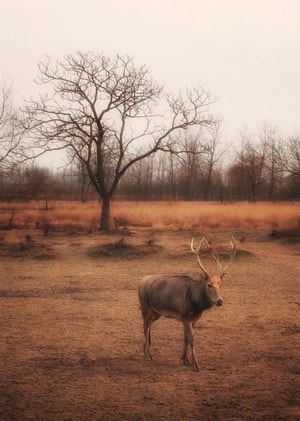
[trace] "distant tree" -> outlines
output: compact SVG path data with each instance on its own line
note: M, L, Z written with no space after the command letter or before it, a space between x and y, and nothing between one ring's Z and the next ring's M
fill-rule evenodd
M50 195L51 191L52 183L52 177L51 172L48 168L44 167L34 166L30 166L25 169L24 175L25 181L26 190L25 188L24 194L28 197L32 198L34 200L48 199Z
M246 171L246 156L247 146L250 142L250 136L245 129L240 132L239 138L232 154L232 158L231 162L228 167L227 172L227 181L228 189L230 193L231 199L238 200L242 200L249 199L249 188Z
M300 177L300 135L298 136L291 136L286 139L281 139L278 146L278 160L282 170L283 171L292 176Z
M178 160L177 166L180 169L176 170L176 163L173 162L172 174L173 184L175 179L178 186L180 197L185 200L191 200L196 199L196 197L199 181L199 161L201 156L205 151L205 147L202 140L202 134L201 130L194 132L188 130L181 134L181 133L177 135L177 142L179 146L178 148L182 153L177 154Z
M0 173L9 169L19 160L22 151L21 144L22 136L18 124L17 112L13 106L11 87L4 81L0 89Z
M286 178L287 190L287 197L297 199L299 200L300 196L300 135L296 135L294 136L290 136L286 139L280 139L277 151L278 157L278 163L281 171Z
M255 202L258 198L259 193L262 185L263 177L263 172L265 161L265 146L262 147L261 150L250 145L248 147L246 158L246 170L251 196L251 200Z
M36 200L47 199L52 193L52 189L54 184L52 175L49 169L36 166L32 162L26 161L26 163L18 163L18 165L13 165L8 172L7 171L3 177L0 192L0 198L3 200L19 200L23 201L30 200Z
M37 146L47 150L67 148L71 149L79 161L85 166L91 182L102 200L102 208L100 220L100 230L108 230L110 222L110 202L122 177L133 164L161 150L167 150L177 147L172 144L170 135L175 132L193 126L206 126L214 123L214 119L209 110L212 100L209 93L200 88L187 91L176 95L164 93L163 88L154 81L145 66L136 67L131 57L117 56L111 59L102 54L78 53L74 55L69 55L52 66L51 59L39 63L39 73L38 83L51 86L52 91L36 100L29 101L26 108L27 118L26 126L30 131L33 141L38 142Z
M274 201L278 199L279 190L279 186L282 178L282 174L280 168L278 157L278 137L276 128L264 122L263 122L258 130L258 135L259 143L265 152L264 167L265 189L265 197L270 200Z
M203 199L209 200L213 181L213 174L215 166L223 154L225 150L220 148L221 133L220 124L216 122L216 124L206 127L201 127L194 130L187 130L182 133L177 134L176 139L177 149L179 152L175 154L175 157L171 157L171 161L172 165L170 169L171 174L171 178L177 187L177 192L182 199L187 200Z
M234 198L251 200L255 202L258 198L263 183L263 179L266 157L266 143L258 141L257 136L245 129L240 132L240 139L239 150L237 150L235 159L233 161L228 170L229 184L231 188Z
M221 147L221 139L222 135L220 123L216 125L209 127L207 131L207 135L203 138L204 153L201 160L200 167L200 177L202 182L203 198L205 200L210 200L211 196L212 187L214 179L214 174L216 165L221 159L224 155L227 149L225 146ZM220 180L220 174L218 173L219 182Z
M218 174L216 174L216 165L225 153L225 148L221 148L221 137L219 123L206 128L202 128L198 130L185 130L184 132L172 137L173 147L172 152L167 154L163 152L148 157L143 160L136 163L127 173L120 186L119 193L125 192L135 198L146 200L152 199L161 200L162 198L172 200L195 200L199 199L209 200L211 196L214 184L218 184L218 192L217 196L220 197L220 175L221 167L218 168Z

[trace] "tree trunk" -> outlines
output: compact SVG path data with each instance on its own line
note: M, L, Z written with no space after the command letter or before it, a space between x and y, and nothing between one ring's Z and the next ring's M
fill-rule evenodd
M102 205L101 212L100 225L99 230L105 231L109 231L110 225L110 197L109 195L102 198Z

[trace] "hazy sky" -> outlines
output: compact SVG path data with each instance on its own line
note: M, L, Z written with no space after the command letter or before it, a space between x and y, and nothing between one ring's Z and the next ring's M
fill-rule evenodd
M57 58L78 51L102 52L107 55L124 54L134 56L137 64L145 64L152 72L154 78L171 90L175 91L186 86L191 87L200 85L219 98L214 110L223 116L226 136L232 137L245 125L254 130L263 121L276 126L284 134L299 132L300 124L300 0L105 0L0 0L1 23L0 28L0 51L1 61L0 76L12 81L16 99L34 95L38 88L32 81L37 74L37 62L47 55Z

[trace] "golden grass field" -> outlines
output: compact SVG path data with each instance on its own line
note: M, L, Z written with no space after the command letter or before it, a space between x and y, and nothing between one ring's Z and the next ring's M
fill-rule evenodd
M111 210L111 223L114 228L114 218L116 218L119 226L148 227L169 230L202 228L207 229L229 229L233 228L246 229L253 229L300 228L300 202L288 203L272 203L264 202L250 203L246 202L232 203L192 202L129 202L117 201L112 203ZM14 228L35 228L37 223L50 222L52 229L72 229L77 230L98 228L101 206L98 202L50 201L52 202L40 202L13 203L1 202L0 207L0 226L4 228L12 217L12 224Z

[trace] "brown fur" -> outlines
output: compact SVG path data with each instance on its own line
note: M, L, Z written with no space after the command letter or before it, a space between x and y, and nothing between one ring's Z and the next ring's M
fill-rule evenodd
M190 345L192 353L192 363L195 369L199 370L199 366L195 352L193 329L196 322L200 317L204 311L210 309L213 305L222 306L222 301L219 291L221 284L221 277L203 275L201 280L195 280L188 275L174 275L172 276L150 276L143 278L138 288L138 292L144 324L144 333L145 337L144 350L145 358L153 359L150 351L151 339L150 332L152 323L156 320L163 316L177 319L183 323L184 333L184 342L183 353L181 359L184 365L190 364L187 354L188 343Z

